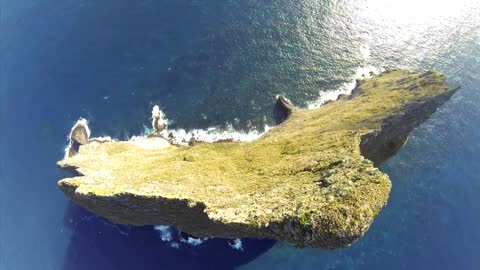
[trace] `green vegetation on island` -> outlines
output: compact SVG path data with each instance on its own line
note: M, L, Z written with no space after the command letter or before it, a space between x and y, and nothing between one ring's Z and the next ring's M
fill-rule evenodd
M420 73L401 70L392 70L358 82L352 94L313 110L298 109L282 97L277 100L287 119L253 142L233 142L199 143L192 146L175 146L159 136L137 141L90 141L79 145L72 156L58 162L59 166L76 172L79 176L59 180L60 189L75 202L93 212L115 223L140 225L149 224L175 225L181 230L198 237L212 236L229 238L250 237L286 240L299 247L307 246L330 249L348 246L361 237L368 229L377 215L387 202L391 186L390 178L376 167L397 152L406 141L410 132L424 121L455 93L458 88L445 85L445 75L435 72Z

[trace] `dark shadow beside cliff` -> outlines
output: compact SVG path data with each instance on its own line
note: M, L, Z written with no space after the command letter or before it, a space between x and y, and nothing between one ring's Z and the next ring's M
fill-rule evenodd
M115 225L102 218L97 216L70 202L65 213L64 222L66 227L71 229L72 233L63 264L63 270L100 269L104 270L113 269L118 270L137 269L232 269L237 266L244 264L254 259L268 250L274 245L275 241L271 240L242 239L242 251L232 248L233 241L224 239L209 239L196 246L180 241L178 233L172 231L172 241L163 241L160 232L154 230L153 226L137 226ZM182 234L184 238L188 237Z

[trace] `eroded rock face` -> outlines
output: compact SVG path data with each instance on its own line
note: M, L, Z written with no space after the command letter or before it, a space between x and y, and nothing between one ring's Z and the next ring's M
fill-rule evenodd
M376 166L380 165L384 161L395 154L406 142L411 131L422 123L426 121L431 114L441 105L450 99L453 93L457 91L458 87L451 90L431 98L418 102L409 104L401 113L395 114L384 119L380 129L373 131L362 136L360 148L363 156L373 161Z
M70 140L68 152L68 157L71 157L77 154L81 145L86 145L89 141L90 132L88 128L87 123L85 119L80 118L72 129L70 135Z
M274 106L273 113L276 126L282 123L287 120L296 108L294 106L291 102L290 100L283 96L277 96L277 98L276 102Z
M288 241L299 247L307 246L330 249L348 246L364 234L387 201L391 186L389 177L377 169L377 165L398 151L412 130L427 119L436 109L450 98L457 89L448 87L442 74L431 72L423 74L399 70L395 70L361 81L351 97L343 98L314 110L299 110L284 100L279 100L280 124L256 141L245 143L224 142L214 143L200 143L190 147L177 147L160 138L149 138L142 142L116 141L101 143L94 141L81 145L78 154L57 163L61 167L75 170L80 176L61 180L58 184L62 191L75 202L115 223L140 225L149 224L175 225L181 230L199 237L213 236L229 238L246 237L269 238Z

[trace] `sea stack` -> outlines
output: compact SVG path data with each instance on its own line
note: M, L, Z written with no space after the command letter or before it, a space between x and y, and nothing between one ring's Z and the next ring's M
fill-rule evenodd
M82 118L80 118L73 127L70 133L69 138L69 148L68 146L66 156L71 157L77 154L81 145L84 145L88 143L90 139L90 131L87 124L87 120Z
M58 184L61 190L76 203L114 223L138 225L153 224L173 225L190 234L199 237L211 237L238 238L243 237L268 238L288 241L296 246L332 249L349 246L365 233L388 200L391 184L389 177L378 169L379 165L394 154L402 147L411 131L426 120L459 89L445 84L445 75L435 72L420 73L401 70L392 70L359 82L352 94L313 110L298 109L282 97L278 98L276 113L278 125L254 142L233 142L199 143L192 146L174 146L159 137L148 138L141 142L119 141L80 143L78 153L58 162L59 167L75 171L77 176L60 180Z

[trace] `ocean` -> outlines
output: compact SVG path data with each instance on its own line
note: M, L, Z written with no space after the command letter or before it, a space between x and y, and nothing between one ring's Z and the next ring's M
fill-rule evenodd
M391 269L479 269L480 217L480 4L477 0L410 0L398 1L376 0L148 0L64 0L1 0L0 8L0 269L63 269ZM115 225L73 204L55 185L58 180L70 175L55 165L62 158L70 129L80 116L88 119L92 135L126 139L143 134L149 125L152 107L158 103L175 129L212 128L239 132L260 131L273 124L272 111L276 95L283 94L303 108L318 106L326 98L351 90L353 80L371 71L377 72L389 68L403 68L415 70L437 70L445 73L450 83L462 85L461 90L426 122L415 130L404 148L380 167L390 176L393 184L389 201L364 237L350 247L334 251L296 248L285 242L255 239L194 239L172 227Z

